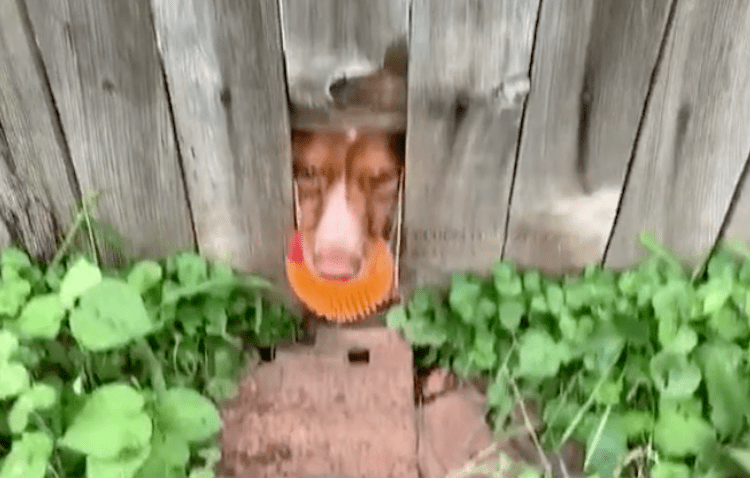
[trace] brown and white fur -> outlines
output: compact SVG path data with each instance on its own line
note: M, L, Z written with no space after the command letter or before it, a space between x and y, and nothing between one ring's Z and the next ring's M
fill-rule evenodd
M400 178L404 163L404 134L357 130L339 131L292 132L293 172L296 185L299 211L298 228L303 234L303 257L309 268L322 277L349 280L360 276L377 240L388 239L392 228L392 219L397 200Z

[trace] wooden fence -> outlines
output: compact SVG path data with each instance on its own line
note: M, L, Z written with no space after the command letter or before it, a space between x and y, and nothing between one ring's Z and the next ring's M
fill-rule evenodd
M597 260L617 269L641 259L637 236L645 229L690 259L704 255L720 236L750 240L750 186L745 173L750 147L750 2L739 0L225 0L0 0L0 238L25 245L35 256L49 256L69 226L80 198L102 191L96 217L125 235L133 255L154 257L189 248L282 281L283 255L293 222L289 102L326 103L328 87L340 75L379 69L388 46L406 39L409 48L407 154L401 252L402 284L441 280L449 270L484 270L500 256L556 272Z

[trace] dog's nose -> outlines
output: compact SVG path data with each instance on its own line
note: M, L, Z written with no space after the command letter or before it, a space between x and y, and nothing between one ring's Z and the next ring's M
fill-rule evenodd
M344 280L350 279L358 275L361 269L362 259L341 248L332 248L323 251L315 255L315 267L318 273L323 276L328 278Z

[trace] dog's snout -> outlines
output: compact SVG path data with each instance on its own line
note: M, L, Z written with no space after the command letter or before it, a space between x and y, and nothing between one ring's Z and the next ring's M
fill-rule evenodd
M336 279L349 279L358 275L362 265L362 258L340 248L332 248L323 251L315 255L315 267L319 274L326 277Z
M316 242L319 246L317 250L328 248L340 248L355 253L361 246L360 220L347 199L346 185L343 180L332 188L324 207L316 236Z

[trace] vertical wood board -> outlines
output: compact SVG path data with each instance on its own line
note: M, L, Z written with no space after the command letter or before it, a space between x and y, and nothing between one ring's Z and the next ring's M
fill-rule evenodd
M748 152L748 160L746 160L745 170L742 176L735 192L736 197L734 205L727 213L725 220L726 227L724 231L722 239L730 241L742 241L746 243L750 243L750 174L747 173L750 166L750 152Z
M543 2L532 73L532 87L527 105L511 206L505 257L524 266L540 267L549 274L581 269L585 264L601 261L614 220L618 202L652 74L667 21L670 3L662 0L640 0L629 2L614 0L578 0L565 2Z
M279 0L282 11L283 40L287 72L289 96L292 103L313 107L324 107L330 104L329 86L337 79L371 73L379 69L389 46L406 38L409 0Z
M102 195L96 211L97 220L112 226L123 235L131 247L126 252L136 256L158 256L193 247L194 242L190 217L180 170L167 98L154 37L148 0L112 1L82 0L63 0L52 2L41 0L25 0L59 111L63 129L83 195L99 191ZM104 249L108 258L115 259L117 250Z
M275 0L252 2L225 0L210 3L194 0L152 0L159 48L163 56L194 221L198 245L201 252L212 258L226 260L241 270L261 273L276 279L283 279L285 242L292 222L290 138L285 89L278 6Z
M505 1L479 0L467 2L446 2L439 0L414 0L412 8L411 43L409 73L407 152L402 279L408 285L444 282L450 272L465 269L484 270L500 257L504 238L506 211L523 101L526 91L538 1Z
M637 242L641 231L649 232L688 261L701 260L715 242L750 149L750 67L750 5L743 1L707 2L692 0L678 0L674 23L664 59L659 71L652 102L648 107L644 128L608 250L605 263L612 268L626 267L642 259L644 253Z
M0 221L7 240L23 246L33 255L40 258L51 258L57 246L56 239L70 227L78 194L76 181L69 163L42 68L36 56L34 42L19 3L13 0L0 3Z

